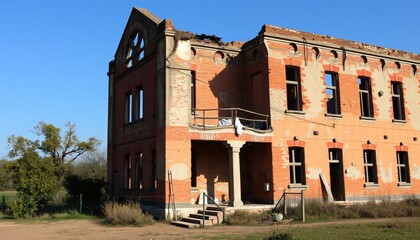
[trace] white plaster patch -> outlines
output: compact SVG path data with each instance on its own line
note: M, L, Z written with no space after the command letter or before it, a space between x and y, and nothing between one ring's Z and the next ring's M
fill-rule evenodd
M392 176L392 171L393 167L392 164L386 169L382 161L379 161L380 169L380 175L382 179L383 182L392 182L393 177Z
M352 180L356 180L364 177L363 176L362 174L356 167L352 166L348 168L346 172L346 176L351 178Z
M172 178L175 180L185 180L189 178L189 166L188 168L185 164L179 163L175 163L177 164L172 165L170 169L171 169L172 173Z
M319 179L320 173L322 173L322 172L321 168L308 168L309 174L307 174L307 178L310 179Z
M306 138L310 138L312 136L313 132L314 128L315 130L315 124L311 123L309 126L309 128L307 132L306 133Z
M285 130L284 135L285 133L285 137L286 137L290 136L290 130Z
M321 103L324 97L321 93L325 91L325 86L323 82L324 80L323 76L321 76L321 72L319 67L315 64L308 64L307 68L303 68L304 73L306 77L303 83L305 91L302 95L306 95L308 99L310 99L311 104L307 105L309 106L308 113L312 113L305 116L310 119L312 116L316 117L320 114L326 111ZM319 80L322 79L322 81Z
M191 57L191 46L189 41L178 41L178 43L177 47L176 52L179 57L184 60L189 60Z
M390 97L389 88L387 80L386 80L382 71L374 71L372 74L372 78L376 79L375 80L372 91L373 96L376 97L375 102L378 106L378 110L377 118L382 120L386 120L390 118L388 110L392 107L390 106L391 102L389 101ZM381 91L385 94L381 97L377 95L379 91Z
M414 165L413 171L411 173L411 177L416 179L420 179L420 166L418 166Z
M403 83L404 93L404 101L406 104L407 111L406 114L409 112L413 119L411 122L412 125L415 130L419 130L420 128L420 121L416 120L414 116L418 116L420 115L420 111L419 104L420 95L418 91L418 81L414 81L411 79L404 79Z

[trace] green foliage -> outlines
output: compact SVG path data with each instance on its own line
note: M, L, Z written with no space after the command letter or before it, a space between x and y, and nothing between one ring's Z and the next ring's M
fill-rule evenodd
M36 215L41 206L51 199L57 191L56 179L53 173L54 167L52 163L49 159L41 159L35 150L35 146L27 144L24 149L26 149L21 158L17 159L14 167L17 183L17 200L12 203L11 206L12 212L15 217L23 217Z
M141 209L140 204L136 203L124 203L122 204L113 202L109 202L105 204L103 211L105 216L106 222L115 225L130 225L141 226L155 223L151 215L143 213Z
M14 179L14 175L12 170L14 163L14 161L12 161L0 160L0 191L10 190L15 189L16 185Z
M84 202L89 202L93 204L99 204L103 198L106 184L104 180L102 179L84 178L80 176L76 175L68 175L65 179L64 184L69 196L77 197L82 193Z
M89 141L80 141L76 134L76 125L72 123L66 123L66 130L62 136L61 133L61 129L54 126L54 125L43 122L39 122L37 126L34 127L34 132L42 139L33 141L34 140L27 139L21 136L12 136L7 139L12 149L9 153L10 157L24 156L22 155L31 148L43 159L48 159L53 163L54 169L54 174L56 177L58 183L61 184L65 174L72 163L83 154L90 151L94 151L100 142L92 137L87 140Z

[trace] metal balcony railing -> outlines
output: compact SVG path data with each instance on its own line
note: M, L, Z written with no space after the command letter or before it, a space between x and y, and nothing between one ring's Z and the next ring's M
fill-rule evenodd
M245 129L250 129L262 131L270 131L271 129L269 118L269 115L259 113L239 108L219 108L215 109L191 109L192 116L191 125L194 127L204 129L204 130L220 128L233 127L236 119L238 119Z

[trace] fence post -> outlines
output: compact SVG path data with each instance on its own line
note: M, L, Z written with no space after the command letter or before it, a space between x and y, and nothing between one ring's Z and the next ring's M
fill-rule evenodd
M82 194L80 194L79 199L79 213L82 214Z
M302 190L301 193L301 210L302 218L302 222L305 222L305 207L304 194L304 190Z
M203 193L203 199L202 197L203 201L203 229L205 226L205 205L206 201L205 198L205 194L203 191L202 195Z

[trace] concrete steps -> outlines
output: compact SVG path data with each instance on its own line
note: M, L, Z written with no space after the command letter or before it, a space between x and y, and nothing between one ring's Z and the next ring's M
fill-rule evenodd
M177 226L187 228L193 228L202 226L203 222L203 210L198 210L197 213L191 214L190 213L188 217L185 217L177 221L171 221L171 224ZM204 212L204 226L210 226L220 224L223 222L223 212L221 211L216 207L211 207L211 206L206 208Z

